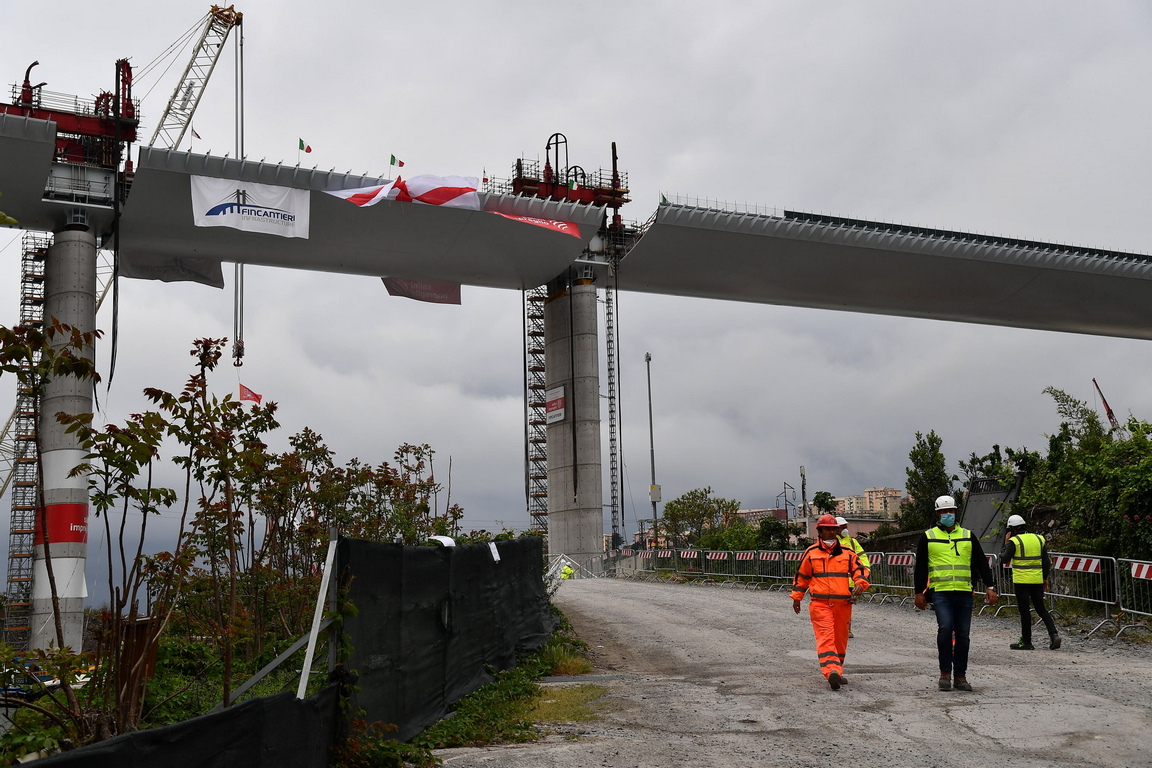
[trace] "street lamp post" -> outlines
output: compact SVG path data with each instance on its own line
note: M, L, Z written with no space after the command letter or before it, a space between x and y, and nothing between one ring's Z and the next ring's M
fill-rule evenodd
M654 449L653 415L652 404L651 369L651 354L646 352L645 359L647 374L647 383L650 443L651 484L649 493L652 507L653 523L653 539L655 544L658 528L658 518L657 505L659 490L656 484Z

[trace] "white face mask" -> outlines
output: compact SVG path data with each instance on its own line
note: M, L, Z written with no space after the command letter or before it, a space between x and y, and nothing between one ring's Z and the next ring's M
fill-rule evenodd
M824 546L829 549L833 547L837 543L836 539L822 539L821 541Z

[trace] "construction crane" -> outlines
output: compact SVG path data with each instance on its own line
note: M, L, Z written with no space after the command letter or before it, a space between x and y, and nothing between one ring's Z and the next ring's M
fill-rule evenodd
M160 146L170 149L177 148L190 127L193 116L199 104L206 86L218 61L226 41L231 31L242 23L243 14L235 10L233 6L224 7L213 5L206 17L203 30L193 50L193 54L162 115L148 146Z
M1113 430L1120 430L1121 427L1113 412L1103 394L1095 378L1093 378L1092 381L1098 393L1099 394L1107 416Z

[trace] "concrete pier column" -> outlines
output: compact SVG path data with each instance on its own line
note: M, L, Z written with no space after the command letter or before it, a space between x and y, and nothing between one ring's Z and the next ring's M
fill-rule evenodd
M92 382L66 377L48 382L40 406L40 429L47 539L61 611L65 645L76 651L81 651L84 601L87 596L85 575L88 513L88 493L86 477L67 477L72 468L83 461L83 454L74 435L67 434L54 416L60 412L75 414L92 412ZM94 236L78 218L68 229L56 234L45 263L45 324L50 323L52 318L85 332L94 331L96 299L96 244ZM47 648L57 644L45 554L45 540L42 516L37 514L33 570L30 648ZM94 349L87 349L83 356L94 357Z
M548 529L550 554L566 554L584 566L603 551L603 497L601 459L597 293L590 274L581 276L577 274L563 276L549 284L549 297L545 305L545 375L550 404L555 403L554 395L560 393L563 399L563 418L555 421L556 413L551 404L548 428Z

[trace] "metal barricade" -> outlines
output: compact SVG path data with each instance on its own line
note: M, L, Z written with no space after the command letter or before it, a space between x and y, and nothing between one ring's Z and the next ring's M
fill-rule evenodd
M702 564L704 572L708 580L715 581L725 581L731 574L730 552L725 551L705 551Z
M764 584L769 591L780 589L791 583L791 576L785 574L785 566L784 553L780 551L761 551L758 553L760 572Z
M1102 627L1109 624L1118 628L1117 622L1110 617L1111 607L1118 603L1118 580L1116 559L1110 557L1052 552L1050 556L1052 561L1048 593L1059 601L1072 600L1103 605L1104 618L1085 637L1090 637Z
M638 570L642 580L651 580L657 576L656 563L656 558L652 549L641 550L638 554L639 558Z
M759 579L757 551L738 551L734 553L735 557L733 564L733 578L741 587L755 586Z
M882 553L883 561L881 568L882 578L881 584L883 589L878 602L882 603L889 599L897 600L902 604L913 598L914 582L915 553L906 552L895 552L893 553Z
M868 567L870 571L869 580L870 586L868 591L861 596L871 603L883 591L876 589L877 567L883 568L884 558L882 552L870 552L866 551L862 553L868 560Z
M694 581L702 577L702 559L700 550L688 549L684 550L679 550L676 557L677 567L677 574L690 581Z
M995 581L995 585L984 585L986 587L995 586L997 591L997 600L993 615L997 617L1003 608L1016 607L1014 603L1009 601L1003 593L1002 586L1005 582L1000 563L999 554L985 554L986 560ZM994 607L981 602L976 615L983 615L984 611ZM974 590L977 582L977 574L973 573L971 577Z
M1121 611L1126 614L1133 614L1145 617L1152 617L1152 562L1127 559L1118 559L1118 594ZM1122 625L1116 633L1116 638L1129 629L1141 629L1152 632L1152 626L1146 621L1139 621Z

